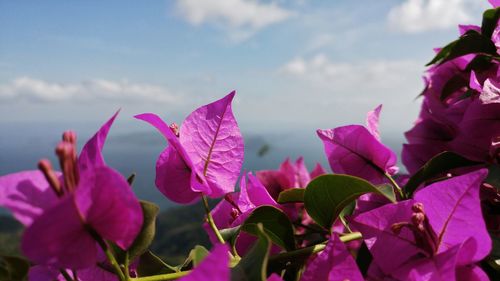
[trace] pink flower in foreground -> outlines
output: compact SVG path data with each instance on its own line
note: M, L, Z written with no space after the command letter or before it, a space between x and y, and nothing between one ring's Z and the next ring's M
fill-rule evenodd
M479 188L487 173L485 169L474 172L432 184L416 192L413 199L402 201L395 204L388 204L376 209L361 214L353 218L352 225L363 234L363 238L373 257L373 261L368 272L369 280L414 280L489 280L476 264L489 254L492 246L491 240L482 217L479 194Z
M182 281L203 281L209 279L215 281L230 281L229 256L229 250L227 246L223 244L216 244L209 255L195 268L186 276L177 280Z
M367 128L360 125L349 125L327 130L317 130L317 133L323 142L326 154L332 171L336 173L347 174L363 178L376 184L385 182L385 173L392 175L396 174L398 170L396 165L397 161L397 157L395 153L387 147L381 143L378 131L378 122L381 106L380 106L368 114L367 121Z
M197 109L186 118L178 131L176 124L170 127L156 115L150 113L140 114L135 117L151 124L163 134L169 145L160 155L156 164L156 179L155 183L159 190L168 198L175 202L184 204L193 202L199 199L202 194L215 198L220 197L229 192L233 191L243 163L244 148L243 139L231 109L231 103L236 92L233 92L221 99Z
M48 160L42 160L39 165L41 171L26 171L0 177L0 205L9 209L17 219L27 227L23 235L21 248L25 256L36 264L52 266L58 268L79 269L94 266L97 260L98 247L95 237L99 236L118 245L123 250L131 245L141 228L143 219L141 207L126 180L119 173L105 165L101 152L109 129L115 118L116 114L86 143L78 158L76 152L76 135L71 132L66 132L56 149L61 165L62 173L54 172Z
M356 263L344 244L339 238L337 234L333 233L328 242L325 249L314 257L308 262L300 280L303 281L314 281L318 280L325 281L342 281L346 280L355 281L362 281L363 278Z

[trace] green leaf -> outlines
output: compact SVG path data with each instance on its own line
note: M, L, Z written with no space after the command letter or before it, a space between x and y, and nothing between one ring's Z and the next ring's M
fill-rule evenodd
M192 267L196 267L209 253L209 252L205 247L198 245L196 245L190 252L184 263L176 267L179 271L183 268L185 268L189 266L189 264L192 264Z
M26 280L30 265L28 261L24 259L19 257L9 256L0 256L0 280L5 281L17 281Z
M153 240L155 235L156 225L156 218L159 212L159 208L156 204L146 201L141 200L140 202L143 213L143 224L140 232L128 250L130 260L134 260L134 258L141 255L146 252Z
M388 199L392 202L397 202L396 197L393 186L389 184L384 184L382 185L378 185L377 188L380 192L384 194L385 197L390 198Z
M225 242L228 242L233 248L236 241L236 239L240 231L241 227L242 226L235 226L237 227L228 228L219 230Z
M262 224L258 224L256 227L256 232L258 239L254 245L249 251L241 260L231 271L231 281L265 281L266 279L268 259L269 259L269 253L271 245L269 238L264 231L264 228Z
M257 226L262 225L264 231L275 244L288 251L296 249L295 248L294 228L287 215L283 211L271 206L261 206L254 210L241 226L241 230L254 235L258 236L259 230Z
M435 156L431 159L414 174L409 180L405 186L404 189L408 197L411 197L414 191L423 183L443 173L452 169L463 167L471 166L480 164L480 163L472 161L457 154L449 151L445 151Z
M490 166L489 165L488 170L489 170L487 178L486 177L485 182L491 185L497 189L500 189L500 165L498 164L494 164Z
M445 62L464 55L474 53L479 53L488 54L493 56L497 56L495 44L491 41L489 37L484 36L477 32L471 30L466 33L456 40L450 43L443 48L441 50L434 58L434 59L427 64L427 66L437 63L441 64Z
M303 202L304 198L305 189L303 188L290 188L279 193L278 199L277 202L281 204L286 203L299 203Z
M148 276L178 272L178 268L167 264L159 257L150 251L146 251L145 253L140 256L139 261L137 268L138 277Z
M360 195L372 192L384 195L377 188L367 181L353 176L335 174L337 175L323 175L316 178L308 184L304 197L305 208L313 220L325 229L329 230L336 219L344 208L360 196Z
M499 18L500 12L500 8L495 8L497 9L489 9L484 12L483 15L482 23L481 28L481 33L486 37L491 38L492 35L497 25Z

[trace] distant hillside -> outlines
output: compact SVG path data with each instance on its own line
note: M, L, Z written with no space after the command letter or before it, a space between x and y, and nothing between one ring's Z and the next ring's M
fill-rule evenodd
M202 204L198 204L190 206L174 207L163 212L158 216L156 237L151 249L157 254L165 259L168 263L175 264L181 263L195 245L203 245L208 248L210 243L206 234L202 227L202 223L204 218L204 210ZM19 244L20 238L22 231L22 225L10 216L0 216L0 255L20 255Z

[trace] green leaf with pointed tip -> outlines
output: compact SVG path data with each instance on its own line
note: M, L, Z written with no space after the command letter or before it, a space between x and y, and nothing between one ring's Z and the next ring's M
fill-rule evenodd
M257 236L259 232L257 225L262 224L264 230L273 243L288 251L294 250L295 246L294 229L292 224L287 215L282 211L272 206L262 206L255 209L249 216L241 226L241 230Z
M310 182L306 188L304 199L305 208L313 220L325 229L329 230L336 219L345 207L363 194L370 193L377 193L385 196L382 192L366 180L352 176L335 174L336 175L323 175L316 178Z
M166 263L159 257L150 251L146 251L145 253L140 256L136 271L137 271L138 277L150 276L155 275L172 273L180 271L176 267L169 265Z
M257 224L256 228L256 232L258 239L257 241L245 256L241 260L231 271L231 281L265 281L267 273L267 267L269 256L270 247L271 247L270 239L264 231L264 228L262 224Z
M140 232L128 250L130 260L134 260L136 257L141 255L146 252L153 240L155 235L156 225L156 218L159 212L159 207L155 204L151 202L141 200L140 203L142 208L143 214L143 224Z
M428 66L436 63L440 64L458 57L469 54L474 53L479 53L497 56L495 44L491 41L489 37L484 36L476 31L470 30L463 35L458 39L450 43L441 49L441 51L425 66Z
M238 235L240 231L241 227L242 226L235 226L237 227L228 228L219 230L224 240L225 241L229 243L233 248Z
M423 183L443 173L456 168L472 166L480 164L480 163L472 161L457 154L449 151L445 151L435 156L431 159L423 166L412 176L404 187L404 191L405 191L408 197L411 197L414 191Z
M192 264L192 267L196 267L209 253L209 251L204 247L200 245L196 245L190 252L184 263L176 267L179 271L189 266L189 264Z
M302 203L304 199L305 188L291 188L283 191L279 193L279 194L277 202L281 204L286 203Z
M489 38L491 37L497 25L499 19L500 13L500 8L497 8L493 9L489 9L484 12L482 21L481 30L482 35Z
M397 202L396 197L393 186L389 184L382 184L384 185L380 185L376 186L379 191L384 194L385 197L390 198L388 199L392 202Z
M9 256L0 256L0 280L5 281L19 281L26 280L30 265L28 261L24 259L19 257Z

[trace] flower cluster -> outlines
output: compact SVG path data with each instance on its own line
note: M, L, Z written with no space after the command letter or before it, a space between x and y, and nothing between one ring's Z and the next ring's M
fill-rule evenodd
M382 143L378 127L382 105L367 113L366 125L351 125L317 131L332 173L318 164L310 171L301 156L294 162L287 158L277 170L243 172L244 142L232 110L233 91L221 99L196 109L179 126L175 123L168 125L157 114L145 113L134 116L152 125L166 138L167 145L156 161L156 186L168 199L181 204L191 204L201 200L206 212L205 230L213 245L211 252L199 245L193 249L184 263L178 266L168 265L148 249L155 236L155 219L159 209L152 203L138 200L130 188L134 177L127 179L105 164L102 151L108 132L118 113L105 123L77 154L76 133L67 131L55 149L61 170L56 172L48 160L40 160L38 170L21 172L0 177L0 206L7 208L25 227L21 243L23 257L0 257L0 276L12 281L12 276L37 281L61 280L65 281L254 280L262 281L297 280L392 280L486 280L497 278L500 273L500 80L499 72L500 12L497 1L491 1L494 7L484 12L482 26L460 26L460 38L438 50L426 73L421 113L413 128L407 132L402 158L409 174L398 173L396 153ZM221 199L214 208L210 210L209 199Z

